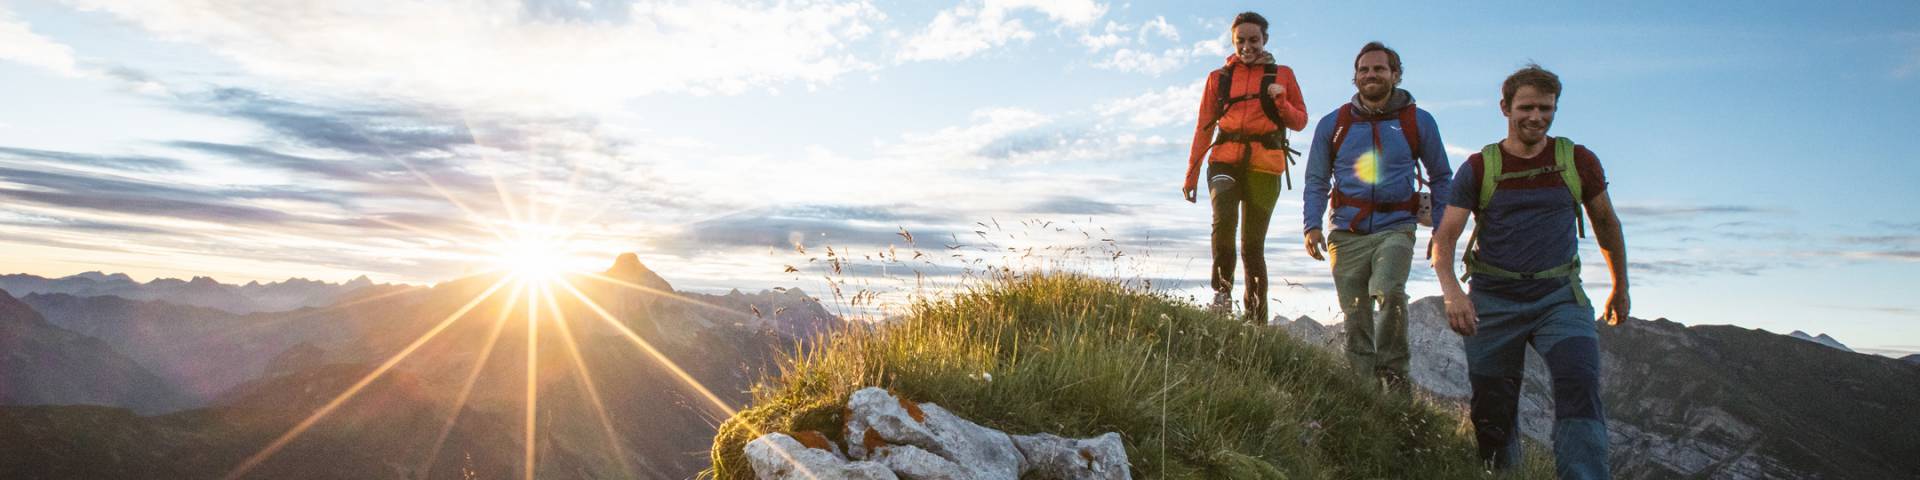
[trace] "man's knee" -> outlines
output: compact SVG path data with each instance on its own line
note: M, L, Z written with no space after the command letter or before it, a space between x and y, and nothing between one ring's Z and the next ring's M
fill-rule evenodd
M1574 418L1603 419L1600 379L1600 365L1596 338L1583 336L1563 339L1555 343L1543 356L1552 374L1556 419Z
M1339 297L1340 303L1340 308L1350 321L1358 317L1364 316L1370 319L1374 304L1369 296L1359 295L1343 295Z
M1475 429L1475 436L1483 459L1491 458L1497 452L1503 451L1507 445L1517 440L1517 412L1521 378L1509 376L1487 376L1470 374L1472 392L1470 417Z
M1370 298L1378 310L1385 311L1404 311L1407 305L1409 298L1403 288L1395 289L1377 290L1370 292Z

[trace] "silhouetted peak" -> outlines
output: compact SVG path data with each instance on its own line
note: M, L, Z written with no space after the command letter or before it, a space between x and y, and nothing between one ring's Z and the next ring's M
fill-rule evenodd
M631 273L643 271L650 271L640 261L637 254L629 252L618 255L613 265L607 272L609 275L620 276L625 273Z
M221 284L218 281L210 277L200 276L194 276L189 282L190 285L201 286L216 286Z
M345 286L354 287L364 287L374 285L370 278L363 274L354 278L346 283Z
M20 301L4 290L0 290L0 322L9 323L19 322L36 323L45 322L41 315L25 303Z
M609 277L644 286L664 291L672 291L670 284L662 277L645 266L633 252L619 254L612 266L604 273Z

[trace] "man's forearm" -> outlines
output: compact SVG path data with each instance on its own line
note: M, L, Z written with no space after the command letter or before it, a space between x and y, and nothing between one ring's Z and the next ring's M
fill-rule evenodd
M1622 230L1617 221L1596 226L1596 236L1604 258L1607 263L1612 283L1617 288L1624 288L1629 284L1628 275L1628 258Z
M1440 282L1443 295L1461 291L1454 266L1455 249L1457 245L1457 236L1443 236L1435 239L1436 249L1433 256L1433 267Z

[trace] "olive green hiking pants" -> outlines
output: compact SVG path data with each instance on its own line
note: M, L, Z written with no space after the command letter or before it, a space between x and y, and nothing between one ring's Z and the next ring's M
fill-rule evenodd
M1361 373L1386 381L1390 387L1403 387L1408 370L1409 352L1407 332L1407 296L1405 288L1412 261L1415 225L1409 225L1364 235L1345 231L1333 231L1328 238L1332 269L1339 302L1346 320L1347 352L1351 366Z

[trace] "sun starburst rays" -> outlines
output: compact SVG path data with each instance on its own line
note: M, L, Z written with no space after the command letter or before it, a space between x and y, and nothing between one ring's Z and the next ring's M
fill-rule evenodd
M634 477L624 449L592 375L591 370L586 363L569 325L570 321L563 313L553 295L551 285L542 283L539 287L540 296L545 300L555 324L558 328L563 344L567 349L581 387L587 395L605 434L609 451L627 478Z
M704 315L746 318L751 315L604 274L580 271L570 263L581 228L614 208L613 202L590 202L587 216L575 211L583 169L579 161L571 165L564 194L558 202L546 202L536 194L516 195L495 169L487 169L502 218L489 218L407 160L384 153L463 214L465 221L475 227L464 234L483 231L493 239L478 244L388 218L374 217L371 221L451 245L448 254L486 264L480 277L492 279L487 287L375 367L230 471L224 478L237 479L258 471L263 464L307 434L409 358L425 358L407 363L409 370L424 363L426 371L407 370L433 382L442 380L459 387L446 411L444 422L437 425L416 473L424 477L434 467L471 401L493 409L511 405L511 389L478 396L476 387L489 370L490 360L517 314L525 325L524 391L520 393L520 477L530 480L538 476L540 460L552 446L552 426L542 426L541 343L559 347L568 360L563 363L576 379L594 413L611 458L628 478L634 475L633 466L620 426L614 420L580 343L567 312L583 307L611 329L580 330L588 335L612 330L699 397L711 415L734 416L734 408L605 307L593 296L633 294L695 307ZM483 304L497 315L476 347L472 365L461 373L442 375L430 369L446 365L449 359L435 357L439 350L418 351L435 338L478 339L467 333L443 334ZM592 295L573 285L573 276L614 284L624 289L594 289ZM369 297L317 311L329 311L422 290L412 289ZM541 335L542 322L558 328L558 335ZM452 344L445 355L462 355L464 345ZM565 306L554 292L556 286L569 292ZM552 418L560 404L550 404L544 416ZM460 328L460 332L479 332L482 324ZM504 287L511 292L503 301L495 298Z
M463 306L364 377L254 455L244 461L224 478L230 480L239 478L310 428L410 355L416 350L479 305L508 282L512 278L502 278Z
M535 458L537 450L536 433L538 406L538 345L539 329L537 299L529 294L530 300L527 305L526 318L528 330L526 337L527 344L526 384L524 436L524 458L523 471L525 480L533 480L537 469ZM532 289L532 285L523 285L524 289Z
M466 377L449 412L447 420L435 437L435 440L420 469L420 478L431 478L429 474L447 438L450 434L466 404L474 386L477 382L507 324L509 318L522 295L524 288L514 288L491 328L473 367Z

